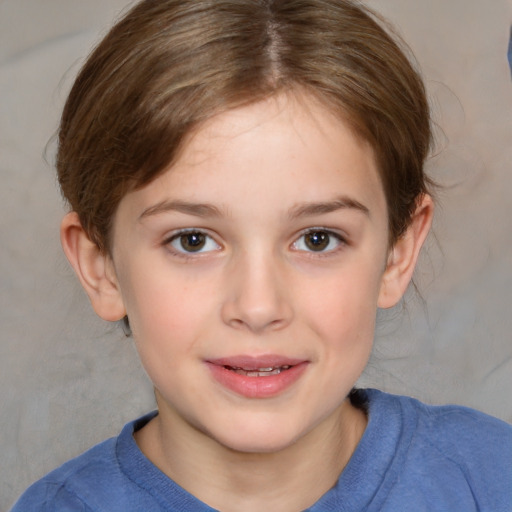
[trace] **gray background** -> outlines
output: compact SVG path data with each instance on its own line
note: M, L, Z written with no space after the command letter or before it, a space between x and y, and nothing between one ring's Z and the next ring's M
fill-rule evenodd
M125 338L120 329L97 320L61 252L57 229L64 210L52 169L54 142L45 147L57 128L59 114L72 79L90 48L107 30L113 17L129 3L124 0L0 0L0 433L2 460L0 467L0 510L5 510L30 482L98 441L117 433L125 422L154 407L151 387L138 362L130 339ZM361 383L415 396L432 403L454 402L471 406L512 422L512 192L512 83L506 55L512 12L512 0L374 0L369 3L391 19L414 50L424 72L437 124L438 149L429 165L432 175L445 186L438 198L435 227L415 277L422 296L409 292L403 305L379 315L375 352Z

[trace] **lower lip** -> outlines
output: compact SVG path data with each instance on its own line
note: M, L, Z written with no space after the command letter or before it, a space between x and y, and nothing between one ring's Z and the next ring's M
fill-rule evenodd
M207 364L215 379L221 385L238 394L248 398L269 398L278 395L294 384L301 377L308 365L307 361L295 365L286 370L281 371L279 374L260 377L249 377L245 375L239 374L222 366L207 362Z

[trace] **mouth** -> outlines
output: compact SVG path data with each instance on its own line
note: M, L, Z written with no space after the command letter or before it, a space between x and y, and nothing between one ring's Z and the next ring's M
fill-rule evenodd
M291 365L286 365L274 367L275 366L260 368L249 368L233 367L228 365L224 365L225 369L232 371L240 375L244 375L248 377L266 377L274 375L279 375L283 371L289 370L291 367Z
M249 398L269 398L280 394L297 382L305 372L309 364L308 360L296 359L273 355L259 357L245 356L236 356L206 361L214 379L223 387L239 395Z

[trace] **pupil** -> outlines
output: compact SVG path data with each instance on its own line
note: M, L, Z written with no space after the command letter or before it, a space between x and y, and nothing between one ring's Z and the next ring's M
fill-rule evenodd
M205 243L205 235L198 233L188 233L181 236L180 239L181 244L184 249L189 252L194 252L198 251L204 247Z
M329 235L324 232L312 232L305 237L306 244L308 248L314 251L322 251L328 246L329 242Z

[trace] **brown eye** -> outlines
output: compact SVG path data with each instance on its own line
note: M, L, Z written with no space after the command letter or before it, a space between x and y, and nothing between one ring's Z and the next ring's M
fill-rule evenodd
M218 251L222 247L209 235L202 231L197 231L193 230L185 230L177 233L171 238L165 242L165 245L170 245L172 248L174 253L178 255L187 255L207 253L209 252Z
M306 245L310 250L315 251L323 251L329 246L330 240L330 236L327 232L323 231L316 231L308 233L304 236L304 241Z
M190 256L219 251L222 247L208 234L202 231L197 231L193 229L187 230L189 229L178 232L163 244L171 246L173 253L177 256Z
M199 251L204 248L206 242L206 238L204 234L197 232L198 233L187 233L180 236L179 239L181 247L187 252L195 252Z
M293 244L293 248L300 251L321 253L323 252L328 253L334 251L339 247L344 244L344 239L336 233L325 229L314 229L314 228L309 231L304 232Z

